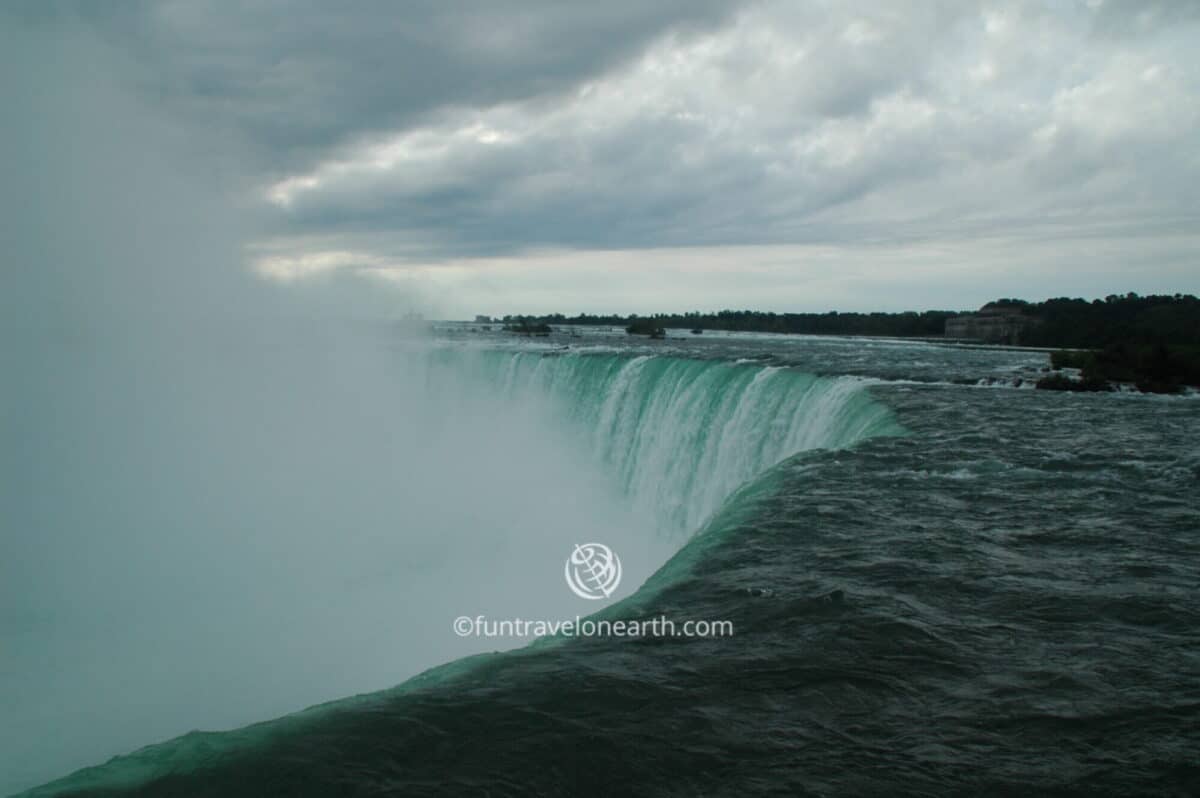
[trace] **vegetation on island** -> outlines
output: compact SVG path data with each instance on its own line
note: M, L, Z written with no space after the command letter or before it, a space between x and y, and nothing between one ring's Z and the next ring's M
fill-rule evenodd
M1159 344L1153 345L1139 345L1120 342L1097 350L1064 350L1051 353L1051 366L1057 371L1066 368L1079 369L1080 380L1069 380L1059 372L1038 382L1038 387L1064 390L1111 390L1113 383L1133 384L1140 391L1158 393L1178 393L1186 386L1200 387L1200 347ZM1071 382L1069 387L1064 380Z
M1051 354L1051 367L1057 371L1068 368L1080 370L1080 380L1072 380L1059 372L1038 382L1038 388L1062 390L1111 390L1114 383L1132 384L1144 392L1175 393L1187 386L1200 387L1200 299L1190 295L1142 296L1127 294L1090 302L1079 299L1055 299L1035 305L1025 305L1022 311L1038 320L1025 335L1024 342L1031 346L1070 347Z

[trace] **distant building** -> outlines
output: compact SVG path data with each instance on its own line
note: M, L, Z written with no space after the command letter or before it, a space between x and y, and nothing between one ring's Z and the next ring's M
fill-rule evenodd
M1008 345L1020 345L1023 334L1038 321L1035 317L1025 314L1020 306L990 304L984 306L979 312L949 318L946 322L944 332L945 337Z
M491 324L493 321L491 317L486 315L475 315L475 323L484 324Z

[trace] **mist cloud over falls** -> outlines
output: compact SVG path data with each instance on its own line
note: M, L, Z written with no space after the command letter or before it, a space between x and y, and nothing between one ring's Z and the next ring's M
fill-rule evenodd
M0 794L192 729L228 728L322 701L395 684L423 668L504 642L456 639L449 626L456 614L572 615L581 609L562 583L561 561L575 541L602 538L622 548L633 587L666 555L647 520L625 509L604 478L547 424L536 396L517 403L498 400L469 374L431 370L423 341L401 339L381 320L407 300L397 295L359 303L354 290L281 292L249 278L239 255L247 221L236 216L219 171L179 129L124 90L124 61L79 28L34 26L0 34L5 91L15 123L4 127L3 251L0 426ZM34 92L23 78L36 70L44 84Z

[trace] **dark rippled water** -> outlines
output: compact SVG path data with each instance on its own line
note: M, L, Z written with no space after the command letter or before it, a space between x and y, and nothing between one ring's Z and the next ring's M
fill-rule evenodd
M711 338L664 342L662 352L722 359L756 358L825 375L846 373L885 378L867 389L891 410L907 435L873 437L848 450L804 451L752 480L637 594L604 612L614 618L731 619L737 633L723 639L567 639L453 663L392 691L364 696L229 734L192 734L62 781L45 793L168 795L547 795L1188 795L1200 793L1200 414L1195 398L1063 394L966 384L1037 376L1044 354L874 342Z

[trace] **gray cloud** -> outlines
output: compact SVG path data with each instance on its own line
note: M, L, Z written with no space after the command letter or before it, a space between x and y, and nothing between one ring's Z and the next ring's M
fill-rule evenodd
M899 244L984 237L1088 239L1185 233L1197 226L1200 64L1191 51L1200 21L1193 3L1082 0L1065 4L958 2L847 4L784 2L555 3L533 2L357 4L349 10L312 1L271 1L240 8L214 3L172 2L110 10L78 9L94 29L138 64L141 95L211 136L214 148L240 142L244 171L277 273L290 261L319 270L332 264L373 269L548 249L629 250L706 246Z
M1109 25L1083 7L1055 17L1035 8L993 13L963 4L830 13L792 4L766 4L745 11L733 25L699 36L661 38L636 58L555 103L514 103L447 109L438 120L398 131L391 143L333 158L282 187L283 222L292 230L352 233L389 229L422 231L436 250L485 253L539 245L592 248L836 240L873 217L884 234L903 236L956 212L1032 223L1050 213L1160 213L1152 193L1177 206L1197 199L1185 145L1195 139L1197 70L1173 36L1166 13L1158 37L1097 45L1087 25Z

